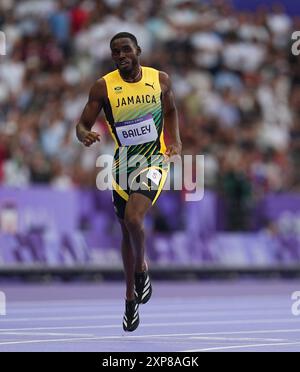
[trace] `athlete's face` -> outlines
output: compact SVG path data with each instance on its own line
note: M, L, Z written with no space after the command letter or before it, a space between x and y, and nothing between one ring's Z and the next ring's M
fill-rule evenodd
M115 63L117 68L122 72L129 72L133 70L133 68L139 64L139 58L141 51L130 38L121 38L113 41L111 46L112 58Z

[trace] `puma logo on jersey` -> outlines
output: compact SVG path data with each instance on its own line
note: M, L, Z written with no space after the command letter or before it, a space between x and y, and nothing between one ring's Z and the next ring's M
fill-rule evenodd
M145 83L145 86L148 86L153 88L154 91L154 82L153 84L147 83Z

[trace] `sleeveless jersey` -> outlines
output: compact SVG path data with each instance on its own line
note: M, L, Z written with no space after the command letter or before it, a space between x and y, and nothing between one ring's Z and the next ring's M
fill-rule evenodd
M113 168L113 174L117 176L124 173L129 174L136 169L150 166L150 160L152 166L164 167L163 162L166 147L164 142L163 127L163 118L162 93L159 78L159 71L155 69L142 66L142 78L140 81L133 83L126 82L122 79L118 70L113 71L103 77L106 83L108 98L108 102L104 107L107 123L111 134L116 144ZM142 164L134 164L138 158L142 160ZM126 150L127 158L122 157Z

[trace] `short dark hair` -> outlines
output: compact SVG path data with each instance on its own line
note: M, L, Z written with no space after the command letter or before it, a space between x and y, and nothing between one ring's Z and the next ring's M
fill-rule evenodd
M127 38L131 39L135 44L137 48L138 46L137 38L132 34L128 32L120 32L113 36L113 37L110 42L110 48L112 45L113 41L115 41L117 39L123 38Z

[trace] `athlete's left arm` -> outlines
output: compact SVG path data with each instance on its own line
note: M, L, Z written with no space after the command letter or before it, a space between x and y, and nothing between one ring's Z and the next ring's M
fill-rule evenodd
M164 124L167 131L170 137L170 142L167 147L166 155L170 157L174 155L181 155L182 148L182 144L181 142L179 129L178 116L176 107L174 97L171 86L171 82L169 76L164 72L160 71L159 76L162 92L163 105L164 113Z

